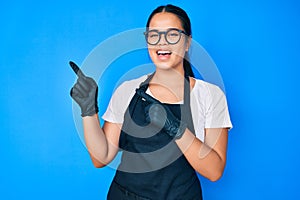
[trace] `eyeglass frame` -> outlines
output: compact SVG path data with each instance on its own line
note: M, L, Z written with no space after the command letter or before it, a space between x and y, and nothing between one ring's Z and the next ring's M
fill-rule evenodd
M185 31L175 28L170 28L165 31L159 31L155 29L145 31L144 34L146 42L150 45L157 45L160 41L161 39L161 35L164 34L165 40L168 44L173 45L177 44L180 40L181 38L181 34L183 34L187 36L189 36ZM180 35L178 41L174 43L170 43L167 38L167 33L171 31L175 31L174 30L179 32ZM157 42L152 44L148 42L148 36L149 32L156 32L159 36L159 38Z

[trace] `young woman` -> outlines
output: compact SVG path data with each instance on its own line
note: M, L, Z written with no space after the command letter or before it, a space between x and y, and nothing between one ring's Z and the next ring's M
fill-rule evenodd
M222 175L226 162L227 140L228 129L232 126L230 120L226 99L222 91L216 86L203 81L195 79L190 65L186 60L191 41L191 28L190 21L185 11L178 7L171 5L157 7L149 17L146 27L145 37L148 44L148 52L156 68L155 73L122 83L115 92L103 117L105 124L101 128L98 117L97 94L97 85L93 79L86 77L74 63L70 63L72 67L79 77L70 94L81 107L85 139L87 147L94 165L99 168L105 166L113 160L119 150L123 150L121 162L109 190L107 199L202 199L202 192L200 183L196 172L213 181L217 181Z

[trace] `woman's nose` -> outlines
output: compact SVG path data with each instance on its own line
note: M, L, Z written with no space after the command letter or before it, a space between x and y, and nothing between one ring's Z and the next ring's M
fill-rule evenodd
M160 39L158 43L158 45L167 45L168 43L166 40L165 33L161 33L160 35Z

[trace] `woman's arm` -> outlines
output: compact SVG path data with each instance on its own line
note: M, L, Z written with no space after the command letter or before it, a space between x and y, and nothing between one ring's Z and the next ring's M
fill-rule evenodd
M118 144L120 132L120 125L112 123L106 122L105 123L102 130L100 126L98 115L98 107L97 102L98 86L94 79L85 75L81 70L74 62L70 61L70 65L78 77L76 82L72 88L70 92L71 97L77 102L81 109L81 114L83 121L84 134L86 145L91 157L93 164L97 167L102 167L108 164L114 158L117 153L118 149Z
M226 161L227 144L228 136L228 128L206 128L205 131L205 143L201 142L198 138L196 138L194 134L187 129L180 139L176 140L176 142L188 161L195 170L202 175L212 181L216 181L220 179L223 173L225 167Z
M117 154L118 150L118 146L120 134L121 125L113 123L107 122L104 123L103 128L100 127L99 119L97 113L96 115L83 117L83 121L84 135L87 148L93 163L95 167L99 168L104 166L111 162Z

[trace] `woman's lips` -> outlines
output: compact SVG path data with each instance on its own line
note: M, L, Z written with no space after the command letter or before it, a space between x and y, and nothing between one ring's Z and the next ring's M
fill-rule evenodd
M172 52L167 50L159 50L155 53L157 53L157 55L171 55Z
M165 50L159 50L155 53L157 53L159 59L161 60L165 60L169 59L172 53L171 51Z

